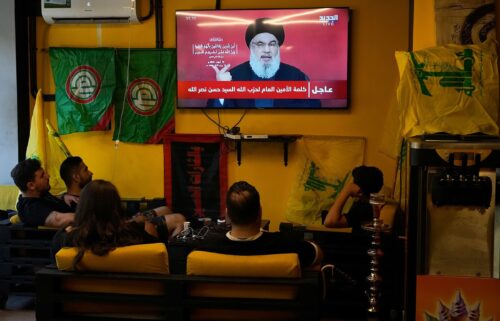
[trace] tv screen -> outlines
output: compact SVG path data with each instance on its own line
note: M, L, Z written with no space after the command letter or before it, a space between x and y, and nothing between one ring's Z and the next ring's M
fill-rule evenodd
M177 75L178 79L177 98L177 108L263 108L339 109L348 107L348 54L349 8L315 8L310 9L208 10L176 12L177 56Z

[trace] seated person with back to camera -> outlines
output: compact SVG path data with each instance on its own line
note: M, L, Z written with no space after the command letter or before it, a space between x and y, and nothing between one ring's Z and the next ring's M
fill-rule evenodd
M231 223L231 228L226 234L214 233L210 234L201 242L197 245L196 250L200 250L224 254L243 255L255 255L289 253L297 253L302 267L312 266L321 263L322 257L322 250L314 243L294 238L289 235L279 232L265 232L260 230L262 213L259 194L255 187L244 181L240 181L233 184L228 190L226 200L226 219Z
M126 215L121 205L121 199L117 189L112 183L104 180L95 180L90 182L83 188L77 208L74 222L57 232L53 239L52 250L53 256L62 247L78 247L78 253L73 263L75 268L83 256L84 251L88 250L97 255L105 255L117 247L139 244L165 242L176 235L182 227L182 223L169 225L164 215L154 216L151 220L140 214L131 219ZM172 222L176 222L184 217L180 214L168 214L176 219Z
M352 227L353 231L359 231L362 225L373 221L373 210L369 200L370 194L379 192L383 185L383 175L379 168L367 166L360 166L353 169L352 174L353 178L353 182L346 184L337 197L334 203L328 212L324 220L324 227ZM347 200L351 197L356 198L347 214L341 214Z
M32 159L26 159L15 166L11 171L11 175L16 185L20 189L21 194L16 205L19 217L24 224L29 227L43 226L56 227L60 227L65 226L74 220L74 210L61 199L51 194L49 191L51 187L49 181L50 176L41 166L40 160Z

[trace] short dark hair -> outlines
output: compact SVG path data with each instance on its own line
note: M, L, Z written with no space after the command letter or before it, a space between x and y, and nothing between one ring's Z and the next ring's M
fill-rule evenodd
M60 176L68 187L71 183L72 179L72 175L77 171L78 171L80 165L83 161L81 157L77 156L69 156L61 163L60 170Z
M20 162L11 170L11 177L13 178L14 182L19 189L24 193L27 189L27 183L34 180L36 171L42 168L39 160L30 158Z
M354 181L354 183L360 187L362 193L367 196L372 193L376 193L380 191L383 185L383 174L381 170L376 167L370 166L366 166L362 165L353 169L352 174Z
M233 184L229 189L226 196L226 201L227 213L231 222L236 225L247 225L256 222L259 216L261 207L260 202L260 195L254 186L245 181L240 181Z

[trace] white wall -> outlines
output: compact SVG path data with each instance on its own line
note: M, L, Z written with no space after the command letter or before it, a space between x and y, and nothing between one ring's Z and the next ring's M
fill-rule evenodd
M17 97L16 74L15 35L14 0L2 0L2 8L0 11L0 110L0 185L14 184L10 176L10 171L17 162L18 148L17 121Z

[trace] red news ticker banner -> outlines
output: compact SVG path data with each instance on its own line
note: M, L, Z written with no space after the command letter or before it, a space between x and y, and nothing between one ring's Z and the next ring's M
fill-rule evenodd
M203 99L212 98L255 99L269 98L276 99L347 99L347 81L341 80L339 81L180 81L178 84L178 97L181 99Z

